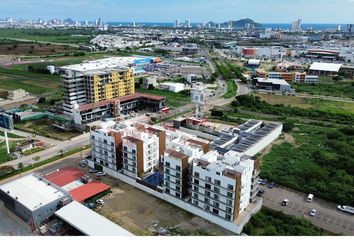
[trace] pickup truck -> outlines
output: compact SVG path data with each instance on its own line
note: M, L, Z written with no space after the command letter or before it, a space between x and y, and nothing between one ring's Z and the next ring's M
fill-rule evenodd
M337 207L339 210L353 214L354 214L354 207L342 205L338 205Z

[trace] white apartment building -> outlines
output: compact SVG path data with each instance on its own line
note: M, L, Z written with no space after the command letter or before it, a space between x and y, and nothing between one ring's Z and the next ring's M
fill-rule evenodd
M145 173L152 172L158 167L159 161L159 137L153 133L147 132L142 132L138 130L134 129L128 129L128 131L123 138L122 146L123 150L123 173L127 175L135 178L140 177Z
M228 154L223 156L219 155L216 151L212 151L193 161L192 186L192 204L228 221L234 221L243 210L247 207L250 202L251 197L252 175L254 164L252 159L241 159L241 156L234 152Z

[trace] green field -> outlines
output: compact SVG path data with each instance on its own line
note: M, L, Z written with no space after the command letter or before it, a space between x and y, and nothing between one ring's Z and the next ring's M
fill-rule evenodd
M293 216L286 215L280 211L276 211L266 208L262 208L261 211L254 215L243 229L243 232L251 236L318 236L327 235L323 230L311 224L309 220L302 218L300 219Z
M0 88L7 90L12 90L21 88L33 94L41 94L58 91L58 88L61 87L61 80L60 76L55 75L35 73L29 72L25 70L13 69L9 69L0 67Z
M51 42L56 43L77 44L84 43L88 43L94 33L92 30L69 30L47 29L1 29L0 34L0 38L21 39L35 41Z
M335 81L331 79L333 78L327 77L320 77L319 82L318 84L307 84L303 83L293 84L292 85L295 89L297 93L307 93L313 95L319 95L332 96L346 98L354 99L354 81L352 80L345 80Z
M9 133L7 133L9 139L10 138L24 138L15 134L7 132ZM0 131L0 136L4 136L4 132L2 131Z
M237 86L235 82L236 81L231 80L227 80L229 81L226 81L227 87L227 91L222 97L226 99L234 98L237 93Z
M12 159L7 155L6 144L5 142L0 142L0 164L8 161ZM13 152L15 149L15 143L11 142L10 143L10 152Z
M161 90L148 90L140 88L138 88L137 87L136 92L144 93L161 96L166 97L166 104L168 107L177 108L185 105L189 103L190 103L190 97L184 92L175 93Z
M286 106L290 106L303 108L308 109L312 108L333 113L346 114L354 114L354 103L347 102L335 101L320 99L316 99L304 98L293 96L276 95L270 94L253 94L260 97L264 101L270 104L282 104Z
M262 158L261 177L273 180L284 186L306 193L312 193L322 199L340 204L354 205L354 128L351 127L335 128L322 127L314 125L306 125L296 124L289 137L278 145L274 145L271 151Z

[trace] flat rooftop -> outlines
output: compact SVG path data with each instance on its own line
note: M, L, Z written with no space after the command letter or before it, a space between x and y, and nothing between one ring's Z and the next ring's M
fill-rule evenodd
M133 234L109 220L90 209L76 201L73 201L56 212L55 211L55 215L62 219L66 222L71 225L84 234L88 236L134 236Z
M46 180L35 174L30 174L0 186L0 189L5 193L6 193L14 199L32 211L37 209L44 205L45 205L59 199L68 194L68 193L61 189L53 185L48 183Z

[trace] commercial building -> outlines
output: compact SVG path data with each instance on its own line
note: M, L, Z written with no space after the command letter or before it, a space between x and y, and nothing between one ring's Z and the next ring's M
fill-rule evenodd
M257 69L256 72L256 76L260 78L278 79L282 79L288 82L305 83L318 83L318 76L314 75L308 75L304 72L301 73L297 72L270 72L268 73L261 69Z
M276 91L284 94L288 94L295 95L295 91L288 82L282 79L267 78L267 79L262 78L258 78L257 81L256 85L258 89L262 89L270 91Z
M148 88L152 87L154 88L158 86L157 80L156 76L148 76L150 77L143 78L142 86L141 87L145 89L150 89Z
M36 227L50 220L53 216L55 211L59 210L62 207L71 202L70 194L66 191L47 180L36 174L30 174L0 186L0 198L6 207L20 217L26 222L31 223L32 227Z
M188 44L187 44L183 46L182 47L182 54L189 55L197 55L198 53L198 46L199 45L190 43Z
M107 118L117 118L122 115L126 114L132 111L137 110L148 109L146 110L157 112L165 107L165 98L163 97L148 94L136 93L131 95L109 100L102 101L97 103L83 104L85 105L74 104L72 107L73 116L75 125L77 129L84 130L86 125L89 123L100 120L103 120Z
M310 66L309 71L309 73L312 74L317 75L321 75L330 76L337 75L342 66L342 64L329 63L315 62Z
M211 142L199 138L195 135L175 129L167 129L129 122L122 122L118 124L114 122L102 124L102 128L91 132L92 158L89 162L89 166L105 171L112 176L197 215L202 217L236 233L240 233L251 216L261 208L262 200L256 197L258 190L259 169L260 163L258 159L251 159L281 134L282 125L274 123L264 123L260 121L250 120L244 124L230 129L225 129L216 133L215 141ZM102 150L100 155L96 155L97 145Z
M15 89L17 90L8 91L8 94L7 99L10 100L19 100L23 98L25 98L29 96L29 93L22 89Z
M160 84L159 87L160 88L164 90L168 90L168 91L176 93L180 92L184 90L184 84L182 83L166 82L164 82Z
M197 83L198 76L195 74L188 74L187 77L187 82L191 84L193 84Z
M301 24L302 20L300 19L297 20L293 22L292 23L292 30L295 31L301 31Z

